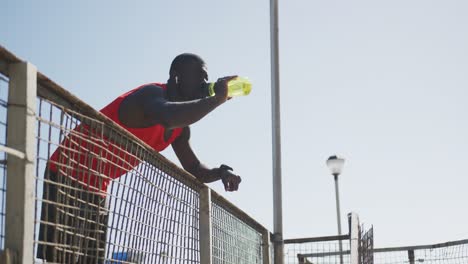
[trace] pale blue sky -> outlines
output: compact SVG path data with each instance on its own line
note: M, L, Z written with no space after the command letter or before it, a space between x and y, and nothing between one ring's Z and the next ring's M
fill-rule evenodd
M333 181L324 162L328 156L337 153L347 158L344 172L340 179L343 225L346 231L345 213L354 210L367 225L374 224L377 247L433 243L468 238L467 178L466 166L468 158L468 73L468 1L370 1L312 1L284 0L279 3L281 95L284 237L289 238L337 234ZM35 64L40 71L94 107L100 109L121 93L147 82L166 82L170 61L181 52L195 52L207 61L210 79L233 74L248 76L254 81L251 95L231 100L192 127L192 144L199 157L208 165L230 164L243 178L239 193L225 194L220 183L209 185L272 230L272 196L269 1L221 0L181 1L35 1L1 0L0 5L0 43L18 56ZM178 164L171 148L162 153Z

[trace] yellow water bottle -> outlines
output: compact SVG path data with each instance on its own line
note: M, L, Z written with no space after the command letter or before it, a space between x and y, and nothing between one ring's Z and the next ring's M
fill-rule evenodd
M251 89L252 85L249 79L244 77L237 77L237 78L230 80L227 85L228 85L228 97L247 95L251 92ZM210 82L212 83L208 83L208 92L209 96L214 96L215 94L214 88L215 82Z

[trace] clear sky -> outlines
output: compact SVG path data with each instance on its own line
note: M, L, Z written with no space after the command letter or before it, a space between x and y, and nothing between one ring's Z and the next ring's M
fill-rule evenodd
M465 168L468 163L468 2L447 0L339 1L279 0L283 200L284 238L293 238L337 234L333 179L324 163L328 156L336 153L346 158L345 169L339 180L344 231L346 229L346 213L354 210L367 225L374 225L375 243L377 247L434 243L468 238L468 175ZM98 110L122 93L146 82L166 82L169 65L175 56L183 52L197 53L207 61L210 80L233 74L251 77L254 89L250 95L227 102L192 127L192 145L201 160L211 166L228 163L244 178L238 193L224 193L220 182L209 185L272 231L272 184L269 1L238 0L234 1L207 0L139 1L42 1L0 0L0 43L18 56L35 64L40 71ZM178 164L171 148L162 153Z

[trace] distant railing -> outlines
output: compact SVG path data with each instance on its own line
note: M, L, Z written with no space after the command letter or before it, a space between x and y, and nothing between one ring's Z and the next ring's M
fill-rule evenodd
M348 234L335 236L311 237L307 238L287 239L284 241L285 247L285 264L304 264L308 263L321 264L329 264L333 263L340 264L362 264L362 258L359 252L363 251L362 242L362 232L357 214L351 212L348 216L349 230Z
M468 239L453 241L437 244L402 247L380 248L373 250L374 259L374 263L379 264L419 264L417 263L426 264L464 264L468 263Z
M3 260L18 263L42 263L41 258L51 258L52 262L65 263L86 262L112 263L270 263L268 230L231 203L165 158L143 142L88 105L77 98L36 70L34 66L19 59L0 45L0 147L5 146L20 153L22 157L0 152L0 243ZM121 173L125 172L123 176L114 179L108 178ZM57 153L57 159L50 161L52 153ZM102 187L108 182L107 189ZM8 127L8 138L5 131Z

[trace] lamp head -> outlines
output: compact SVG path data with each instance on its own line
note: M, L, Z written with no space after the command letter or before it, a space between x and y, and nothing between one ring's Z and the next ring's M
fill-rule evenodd
M337 156L336 155L332 155L334 156L330 156L327 160L326 163L331 172L332 175L337 176L341 174L344 166L345 159Z

